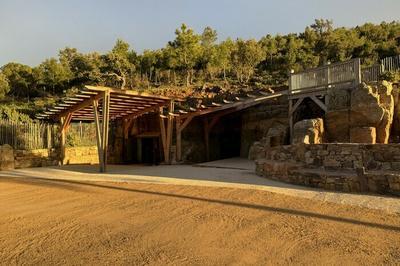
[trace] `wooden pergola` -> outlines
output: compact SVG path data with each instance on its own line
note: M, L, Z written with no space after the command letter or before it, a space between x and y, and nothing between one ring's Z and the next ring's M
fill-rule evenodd
M171 98L152 95L135 91L115 89L110 87L90 86L85 86L85 88L76 93L74 96L66 98L54 106L38 116L38 118L59 121L61 124L60 130L61 136L61 162L64 163L66 133L70 125L71 121L94 121L96 126L96 139L101 172L105 172L107 165L107 155L109 124L110 120L122 119L124 122L124 135L134 119L147 113L154 112L159 112L161 137L165 161L169 161L169 151L172 139L172 121L173 117L171 115L163 116L163 108L169 108L168 113L173 113L174 102ZM167 127L165 127L164 119L168 120Z

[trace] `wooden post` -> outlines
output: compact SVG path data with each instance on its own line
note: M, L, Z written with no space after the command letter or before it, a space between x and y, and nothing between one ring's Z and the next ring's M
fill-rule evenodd
M292 109L293 109L293 100L291 99L289 99L289 119L290 133L289 131L290 139L290 144L293 144L293 113L294 113Z
M160 127L160 133L162 146L163 150L164 162L167 163L168 156L167 147L166 132L164 120L163 116L162 118L163 113L163 109L164 108L160 107L160 115L159 119Z
M171 153L172 134L174 132L172 131L173 125L173 115L171 115L174 111L174 102L172 101L170 102L168 120L167 131L166 142L167 150L165 155L166 161L167 163L171 163L170 153Z
M180 162L182 157L181 142L181 121L178 117L176 120L176 158L178 162Z
M66 137L66 133L69 126L69 124L72 118L72 114L70 113L68 113L65 117L61 117L60 121L61 123L60 129L61 131L61 139L60 148L61 152L60 157L61 164L62 166L65 162L65 151Z
M96 133L96 139L98 156L99 160L100 170L101 171L103 163L103 159L102 144L102 140L101 142L102 137L99 118L98 109L98 102L97 100L93 100L93 109L95 121Z
M109 112L110 98L110 94L109 90L104 92L103 103L102 114L103 118L102 129L102 151L103 155L102 156L103 160L100 169L101 172L106 172L107 168L107 159L108 141L109 121Z
M65 117L61 117L60 122L60 164L62 165L64 164L65 154L65 144L66 140L65 135L65 130L63 126L65 121Z
M49 152L50 152L52 144L51 141L51 132L50 125L51 124L47 123L47 148Z
M208 118L204 118L203 123L204 121L204 137L205 141L206 155L206 160L209 161L210 159L209 141L209 125Z
M362 81L361 72L361 63L360 58L356 58L355 60L354 58L354 64L355 78L355 82L356 84L354 85L358 86Z

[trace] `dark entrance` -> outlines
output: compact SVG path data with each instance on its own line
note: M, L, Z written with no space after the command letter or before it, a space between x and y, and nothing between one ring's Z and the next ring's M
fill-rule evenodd
M138 138L129 138L126 143L125 150L125 163L141 163L146 164L155 165L159 164L161 155L160 145L159 141L159 137L140 137Z
M210 137L210 160L216 160L229 158L236 157L240 157L241 141L241 115L237 113L235 114L229 115L222 117L215 127L211 132Z

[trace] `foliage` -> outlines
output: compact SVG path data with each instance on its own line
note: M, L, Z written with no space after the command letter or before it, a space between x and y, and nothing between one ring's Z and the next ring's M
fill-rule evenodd
M385 80L391 82L399 82L400 80L400 71L389 71L381 74L379 78L381 80Z
M10 86L7 78L4 74L0 73L0 99L4 97L9 91L10 90Z
M305 28L304 32L272 35L268 34L258 40L229 39L219 40L217 32L210 27L206 27L200 35L183 23L175 32L175 38L159 50L145 50L139 55L125 41L118 39L109 53L101 54L96 52L82 53L75 48L66 47L59 52L58 58L45 59L39 66L32 67L14 62L10 62L0 68L0 96L15 102L24 102L31 103L28 107L32 112L39 106L45 105L47 100L36 106L34 98L43 99L56 98L68 92L73 88L79 88L86 84L111 86L126 89L152 90L159 88L174 88L173 94L183 94L196 86L201 87L205 83L221 84L225 89L246 85L260 86L281 85L285 83L290 70L300 71L304 69L328 63L347 60L351 58L360 57L366 65L371 65L386 57L400 54L400 22L383 22L379 24L368 23L352 28L335 28L331 20L317 19L313 24ZM385 79L393 78L391 73L387 73Z

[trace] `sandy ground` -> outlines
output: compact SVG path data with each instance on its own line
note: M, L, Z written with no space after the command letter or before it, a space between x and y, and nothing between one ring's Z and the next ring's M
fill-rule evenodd
M59 264L157 265L184 265L257 264L261 265L292 264L314 265L329 264L398 264L400 260L400 215L353 206L293 197L261 190L237 188L209 187L183 185L166 185L150 183L94 182L71 180L54 180L23 177L0 177L0 264L34 264L38 265Z
M377 195L369 195L332 192L288 184L271 180L257 176L254 172L255 162L240 158L232 158L223 160L206 163L194 166L186 165L163 165L155 167L136 165L109 165L107 173L103 174L99 174L97 165L69 165L61 167L52 167L20 169L11 171L0 171L0 178L5 177L56 179L83 181L100 181L146 183L163 184L200 186L228 188L238 188L259 190L278 193L290 196L362 207L366 207L372 209L384 210L392 213L400 213L400 201L398 197L385 197Z

